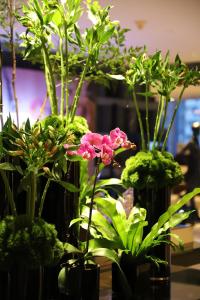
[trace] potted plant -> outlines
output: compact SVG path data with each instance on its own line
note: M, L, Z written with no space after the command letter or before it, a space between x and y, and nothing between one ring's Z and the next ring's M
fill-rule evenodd
M68 157L78 155L84 159L89 160L96 159L94 181L91 189L82 184L83 190L80 190L81 200L83 200L84 196L90 197L85 205L89 205L88 210L88 217L85 228L85 241L79 243L79 247L76 248L70 244L65 244L67 251L73 253L73 257L65 263L65 266L60 270L59 281L60 290L67 295L79 299L99 299L98 290L99 272L99 268L94 262L91 266L91 260L94 260L94 256L105 256L118 264L116 253L108 247L90 247L90 233L92 221L92 214L95 197L96 194L103 190L101 188L107 184L116 184L116 181L108 180L107 183L105 181L100 183L101 189L97 181L100 170L104 164L104 166L110 165L113 161L116 149L123 147L124 149L136 147L135 145L129 142L125 133L118 128L112 130L109 135L103 135L96 133L89 132L82 137L80 146L75 150L70 149L74 149L74 145L65 145ZM71 221L71 226L78 222L82 221L81 211L79 213L80 217ZM83 207L83 204L79 207Z
M134 206L128 215L123 206L123 199L115 199L107 194L105 197L97 196L95 199L95 203L93 211L93 216L91 226L91 234L94 238L90 242L91 248L100 247L105 247L115 250L119 258L119 264L128 282L129 288L121 275L121 271L117 272L118 268L112 273L113 277L113 288L116 293L116 299L133 299L137 284L137 268L139 264L146 262L153 262L158 269L163 264L167 264L168 262L160 258L153 255L151 251L160 244L168 244L173 247L179 247L168 238L173 236L173 237L178 240L179 246L183 246L179 237L168 231L177 225L188 217L192 211L184 212L180 212L180 210L189 200L200 192L200 188L196 188L190 193L181 198L177 203L170 205L168 209L161 215L153 226L144 234L145 227L148 225L147 218L148 210ZM83 209L82 224L85 228L85 222L87 222L88 212L88 208Z
M167 152L167 141L175 119L176 114L182 99L185 90L191 85L195 85L199 83L199 76L200 74L198 69L191 70L187 65L183 63L178 55L176 57L173 63L170 63L169 51L164 58L159 51L149 56L145 47L139 53L132 57L132 61L124 74L110 77L125 81L132 94L133 103L135 108L139 125L141 139L141 143L139 151L134 157L130 157L126 162L126 165L122 173L122 180L126 187L134 187L134 201L148 210L149 219L148 219L150 226L154 223L159 216L167 209L170 203L170 188L179 183L182 179L180 166L174 160L173 156ZM153 97L158 100L158 104L153 132L150 132L150 122L152 122L149 117L150 100ZM181 90L176 103L173 107L170 115L170 105L172 92L180 85ZM145 105L145 117L143 120L138 100L142 95ZM158 277L168 278L168 271L164 270L162 275ZM164 248L161 252L166 252Z
M29 270L39 269L40 273L40 280L42 280L42 267L57 265L64 254L64 250L63 243L58 239L56 229L54 224L50 224L42 218L43 207L48 187L51 181L57 179L49 178L43 191L38 189L38 184L39 178L45 174L45 164L53 161L55 164L61 154L61 148L59 149L59 140L57 139L57 146L52 140L48 139L48 145L44 146L44 140L46 132L38 125L31 126L28 120L24 127L18 128L9 117L2 130L1 135L1 155L5 158L10 158L9 161L5 161L0 164L0 175L5 187L6 198L7 202L7 210L6 214L0 222L1 258L0 266L1 270L6 270L11 278L9 282L12 286L8 286L8 290L12 291L11 298L17 295L22 299L27 299L27 293L31 290L28 287L31 274ZM34 297L41 300L42 294L42 286L37 288L38 294L30 294L29 297ZM11 181L8 172L12 172L17 174Z

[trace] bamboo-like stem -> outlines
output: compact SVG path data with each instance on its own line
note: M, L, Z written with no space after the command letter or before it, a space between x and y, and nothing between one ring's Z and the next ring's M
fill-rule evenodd
M65 69L66 67L65 74L65 94L66 100L65 98L66 106L65 104L66 110L66 115L68 119L69 109L69 86L68 88L69 82L69 68L68 57L69 53L68 46L68 38L67 25L65 21L64 25L65 39Z
M70 122L73 122L76 112L77 107L79 102L81 92L85 77L89 64L90 60L90 56L88 56L88 57L85 64L83 71L81 75L81 77L78 84L74 98L72 105L72 107L70 113Z
M184 92L186 87L184 85L179 95L177 103L173 113L171 121L167 130L165 138L163 143L162 150L163 151L165 150L167 141L168 139L169 134L175 119L176 114L181 102L182 98Z
M158 140L158 146L160 146L162 138L164 133L166 120L168 109L168 105L169 101L166 97L165 99L165 103L164 114L161 126L160 134Z
M2 86L3 82L2 84L2 65L3 67L2 58L2 54L1 45L1 41L0 43L0 118L1 130L3 127L3 99Z
M159 120L160 114L162 103L163 99L162 101L162 96L160 96L160 97L157 110L156 119L154 129L153 144L152 149L154 150L156 146L156 142L158 129L159 125Z
M19 128L19 116L18 99L16 89L16 54L14 40L14 24L15 16L14 18L15 6L15 0L9 0L7 1L8 5L9 17L10 37L10 42L12 61L12 87L14 100L15 104L16 118L17 125Z
M146 83L145 98L145 106L146 114L145 118L146 120L146 124L147 140L147 149L149 149L150 140L150 136L149 121L149 97L147 95L148 90L149 92L149 87L148 83Z
M36 175L33 170L31 173L30 171L30 188L31 192L30 203L30 217L31 221L33 221L35 216L35 208L36 196L37 184L37 180Z
M161 101L160 110L159 112L157 125L155 129L155 135L154 146L157 144L158 140L157 141L159 132L160 129L160 126L162 118L164 107L164 100L162 96Z
M58 113L58 108L56 90L56 86L50 61L49 55L46 47L45 42L43 38L41 38L42 44L42 50L44 63L45 69L45 76L46 80L47 90L49 96L51 108L52 114L57 115Z
M141 135L142 150L146 150L145 139L144 134L144 130L142 122L141 114L139 108L136 97L136 94L134 90L133 93L133 100L136 111L137 116L139 124Z
M13 194L10 187L8 179L4 170L0 170L0 174L4 183L6 194L7 195L8 203L10 206L11 212L13 216L17 216L17 211L15 203L13 198Z
M85 252L88 253L89 245L90 230L92 218L92 211L94 203L95 190L97 181L97 178L99 173L99 169L100 159L97 160L97 161L95 173L95 177L93 187L91 199L90 204L89 211L88 226L86 234L86 248Z
M46 197L47 191L49 187L51 181L52 180L48 178L47 183L46 181L45 187L43 191L43 193L41 199L38 213L38 217L41 217L43 209L44 203Z
M61 31L60 33L59 49L60 53L61 71L60 77L61 75L61 93L60 110L60 114L62 117L63 119L64 113L64 108L65 92L65 74L64 59L63 46L63 42L61 34Z

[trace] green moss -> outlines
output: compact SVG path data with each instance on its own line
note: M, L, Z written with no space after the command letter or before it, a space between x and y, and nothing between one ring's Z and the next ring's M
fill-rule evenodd
M37 219L33 224L28 223L26 224L22 221L23 225L19 226L21 216L15 218L12 216L8 216L0 222L0 268L7 270L13 266L18 264L23 265L31 269L36 268L40 266L45 266L50 265L57 264L64 254L64 250L63 243L58 240L57 236L57 232L54 225L48 223L41 219Z
M174 186L182 181L183 177L179 164L175 161L172 154L164 151L162 152L156 150L154 151L146 151L148 152L140 151L134 156L127 159L126 164L121 176L123 183L126 187L133 187L137 189L142 189L147 187L150 188L160 188L166 186Z

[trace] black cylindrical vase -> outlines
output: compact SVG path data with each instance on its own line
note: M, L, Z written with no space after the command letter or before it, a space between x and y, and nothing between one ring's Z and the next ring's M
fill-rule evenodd
M62 299L69 300L99 300L99 296L100 274L100 266L95 264L90 264L86 265L81 265L76 266L68 267L65 268L65 272L66 284L64 289L62 292L65 296L64 295Z
M139 205L147 210L147 216L146 220L148 221L148 225L144 229L144 235L148 234L152 226L157 222L159 218L168 208L170 204L170 190L167 186L162 188L151 188L153 189L148 188L140 190L134 189L134 205L140 204ZM153 282L164 282L169 280L170 274L170 246L167 244L161 244L153 249L151 252L151 255L159 258L166 261L167 265L161 264L159 268L154 264L151 264L150 273L150 280Z

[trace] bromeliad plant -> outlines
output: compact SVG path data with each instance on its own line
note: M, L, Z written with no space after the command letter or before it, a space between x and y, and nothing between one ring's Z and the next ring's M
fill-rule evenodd
M133 207L128 216L127 215L120 200L113 199L110 195L104 198L100 197L95 197L95 204L92 215L91 229L90 231L94 239L90 241L90 248L103 247L115 250L120 260L123 255L128 255L132 262L136 261L137 262L151 261L158 265L161 263L168 263L159 258L151 255L150 251L161 244L169 244L173 247L177 247L172 240L169 239L169 236L178 240L179 246L183 246L179 237L171 232L169 234L169 229L173 228L184 220L186 220L192 211L182 212L180 210L191 198L200 193L200 188L196 188L192 192L187 194L176 203L169 206L169 208L161 215L156 223L150 229L148 233L144 236L143 232L144 228L148 223L146 220L146 210L143 208ZM83 223L81 224L85 227L84 222L87 222L88 209L86 208L83 213L86 219L83 218Z

